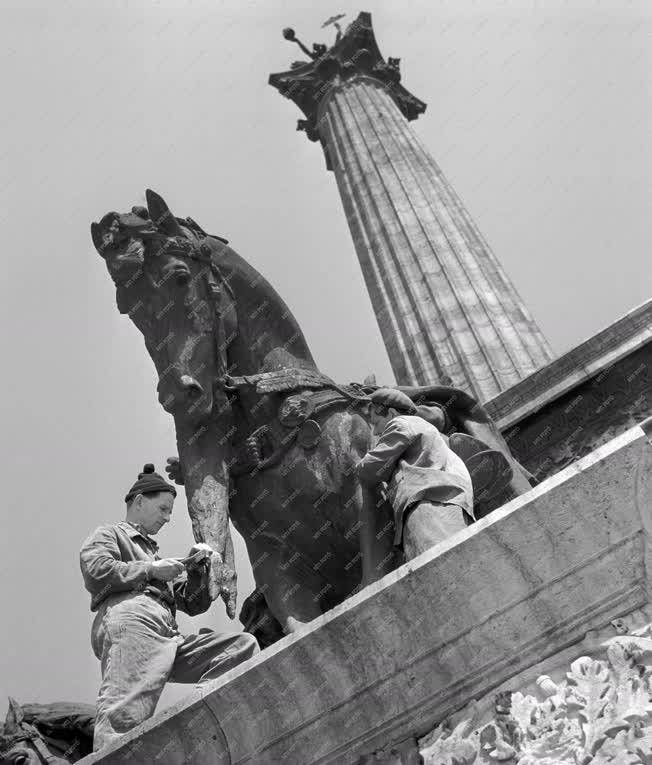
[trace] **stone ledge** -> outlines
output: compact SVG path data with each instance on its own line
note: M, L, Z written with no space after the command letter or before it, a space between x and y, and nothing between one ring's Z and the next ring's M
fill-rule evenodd
M630 311L624 316L574 348L538 370L485 403L486 408L501 430L508 428L532 414L544 406L638 349L652 340L652 299Z
M128 734L117 747L85 759L83 763L159 763L163 765L232 765L248 763L354 763L369 752L428 732L443 718L532 665L582 639L585 633L648 603L652 566L652 550L649 508L652 501L652 449L642 427L635 427L453 538L420 556L282 641Z

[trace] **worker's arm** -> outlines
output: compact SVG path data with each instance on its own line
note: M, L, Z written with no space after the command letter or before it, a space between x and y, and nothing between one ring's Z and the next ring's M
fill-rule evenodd
M119 592L144 588L152 571L153 561L122 561L116 535L112 527L102 526L90 535L84 543L80 552L80 565L86 589L93 595L107 595L113 592Z
M405 421L398 418L392 418L384 429L377 443L357 465L356 470L359 480L367 486L374 486L389 480L396 467L398 461L413 439L411 428Z

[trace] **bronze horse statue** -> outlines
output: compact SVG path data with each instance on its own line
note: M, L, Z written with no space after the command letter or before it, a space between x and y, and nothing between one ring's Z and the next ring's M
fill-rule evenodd
M146 191L147 207L134 207L130 213L109 213L90 227L93 240L117 288L117 307L139 327L157 370L159 402L175 419L179 463L172 463L170 473L185 486L195 540L209 543L223 560L214 564L210 596L223 598L230 618L235 617L236 579L229 519L244 537L255 576L258 602L267 606L287 633L343 601L357 588L402 562L391 546L391 533L382 533L392 522L386 507L358 485L354 468L371 446L368 394L374 386L337 384L318 370L296 319L272 286L220 237L209 235L190 218L176 218L158 193ZM505 498L530 489L527 477L512 457L500 433L474 399L456 388L437 386L401 389L419 404L437 405L445 431L473 435L503 462L501 491L487 489L480 515ZM362 517L376 519L386 552L372 572L362 557L358 537Z
M16 700L10 697L8 709L4 725L0 730L0 765L63 765L76 762L92 752L94 717L94 708L89 705L60 702L49 704L26 704L21 706Z

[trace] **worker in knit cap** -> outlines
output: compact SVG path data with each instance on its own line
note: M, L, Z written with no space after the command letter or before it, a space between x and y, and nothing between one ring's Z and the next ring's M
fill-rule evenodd
M152 715L166 682L201 683L217 677L259 651L254 637L247 633L222 633L203 631L198 635L181 635L175 619L177 608L192 616L204 613L211 604L209 594L210 556L217 555L207 544L193 544L186 559L159 558L157 544L153 538L170 519L177 490L155 471L154 465L147 464L125 497L126 517L124 521L100 526L84 542L79 556L85 586L91 596L91 610L96 612L91 634L92 649L101 663L102 680L97 701L94 740L94 750L101 749Z
M387 482L387 497L392 507L394 522L394 546L403 550L405 557L409 560L455 533L464 529L473 516L473 492L470 474L461 458L450 449L447 441L433 423L439 420L430 418L430 422L417 414L417 407L404 392L390 388L379 388L370 395L370 421L377 441L373 447L357 465L357 475L364 486L376 488ZM361 538L365 584L377 577L364 562L365 550L370 552L376 538L374 521L367 514L365 526L368 539ZM442 424L445 418L439 413Z

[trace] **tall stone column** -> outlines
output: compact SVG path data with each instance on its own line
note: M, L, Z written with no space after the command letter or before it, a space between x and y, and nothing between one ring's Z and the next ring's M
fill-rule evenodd
M333 170L380 330L399 385L424 385L449 380L483 400L490 399L552 359L550 348L514 287L441 170L409 125L426 107L400 84L399 59L383 60L374 37L369 13L362 13L330 49L316 45L312 53L299 43L313 61L295 63L289 71L270 76L270 83L301 108L306 116L297 127L322 144L328 169ZM291 29L284 36L296 40Z

